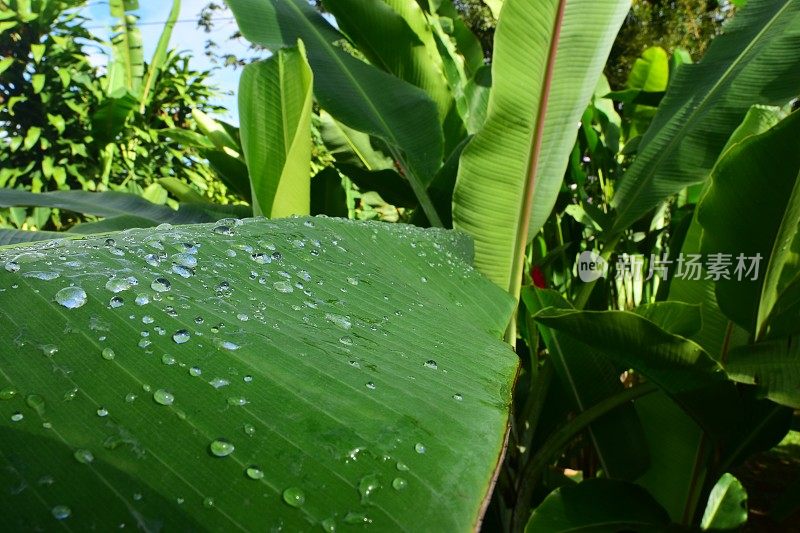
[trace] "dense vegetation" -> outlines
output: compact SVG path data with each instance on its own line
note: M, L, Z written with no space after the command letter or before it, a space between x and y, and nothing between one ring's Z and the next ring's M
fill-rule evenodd
M267 530L595 531L738 530L748 523L748 492L737 477L750 457L796 437L799 386L800 240L800 1L790 0L707 3L606 0L321 0L227 0L243 37L271 55L259 60L222 59L241 68L238 127L216 119L206 76L167 46L181 2L176 0L153 59L145 64L132 2L109 2L119 21L109 68L103 77L84 59L87 34L74 1L14 0L0 4L1 191L8 227L0 236L0 427L4 517L12 528ZM787 480L768 512L773 527L791 527L800 506L797 480ZM63 82L64 64L76 73Z

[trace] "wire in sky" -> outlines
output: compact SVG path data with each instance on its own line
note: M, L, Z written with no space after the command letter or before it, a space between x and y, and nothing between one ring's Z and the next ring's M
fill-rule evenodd
M141 22L137 21L136 26L164 25L169 21L149 21ZM233 17L222 17L218 18L213 18L207 20L210 22L215 22L232 21L236 19ZM103 24L105 25L86 26L85 29L89 30L98 29L104 29L116 24ZM192 22L197 23L198 19L184 19L175 21L175 24L186 23Z

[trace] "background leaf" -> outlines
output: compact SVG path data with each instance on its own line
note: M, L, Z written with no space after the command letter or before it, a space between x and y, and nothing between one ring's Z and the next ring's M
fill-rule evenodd
M580 531L633 531L642 532L662 530L670 522L667 514L647 492L637 485L608 479L597 478L587 480L580 483L567 485L553 492L535 509L525 531L532 533L542 532L561 533Z
M612 202L618 213L613 230L620 232L668 197L689 185L705 180L733 130L741 123L750 106L754 104L783 105L800 92L800 58L795 52L800 44L800 4L792 0L750 0L725 28L724 33L713 41L700 63L683 65L678 70L654 119L639 145L637 157L620 181Z
M485 125L464 150L453 199L454 227L468 233L475 239L477 267L493 281L518 297L522 274L517 264L522 251L550 214L556 199L577 133L575 127L589 102L616 34L628 10L629 2L618 0L564 2L555 0L542 1L534 10L528 0L506 0L497 30L492 68L492 86Z
M435 105L422 90L379 70L344 51L338 44L345 38L304 0L269 1L251 0L228 0L243 35L252 42L273 49L295 45L300 38L307 46L308 60L315 74L314 93L320 105L339 121L356 130L380 137L399 153L408 163L409 180L417 179L421 189L430 182L441 164L443 137Z
M254 214L272 218L309 214L311 150L312 74L305 57L304 47L301 42L297 48L280 49L269 59L250 64L243 70L239 87L240 132L243 150L250 178Z
M557 375L576 412L580 413L602 401L623 391L623 385L619 378L620 372L603 353L561 332L540 325L540 335L546 346ZM649 461L648 451L642 428L633 404L629 403L614 410L591 424L589 434L605 475L612 478L632 480L642 474ZM527 310L533 314L546 308L571 309L569 303L555 291L526 287L521 294Z
M794 241L797 237L797 227L800 222L800 191L797 183L800 164L800 113L794 113L763 134L749 137L729 149L715 167L708 190L698 208L698 221L703 226L702 249L703 254L728 254L731 265L729 278L716 280L716 295L721 310L732 320L758 337L763 337L767 332L766 323L778 298L790 281L800 270L800 254ZM753 258L759 256L758 272L748 272ZM743 212L760 213L756 218L742 217ZM769 176L767 187L763 178Z

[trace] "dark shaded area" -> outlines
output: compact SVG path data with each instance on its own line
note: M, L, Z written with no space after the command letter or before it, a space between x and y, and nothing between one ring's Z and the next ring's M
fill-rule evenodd
M777 521L770 516L772 511L785 495L787 490L794 487L796 494L800 494L797 488L800 483L800 433L794 431L779 445L768 451L755 455L733 472L746 488L748 493L749 517L748 522L741 531L748 533L791 533L800 532L800 501L796 502L795 511Z

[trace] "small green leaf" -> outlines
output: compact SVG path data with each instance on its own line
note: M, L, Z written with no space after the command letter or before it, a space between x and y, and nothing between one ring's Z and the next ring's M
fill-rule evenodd
M14 58L12 57L8 57L0 59L0 74L1 74L11 66L14 62Z
M52 176L54 163L52 156L45 156L42 160L41 164L43 173L46 178L50 178Z
M17 27L18 23L17 21L3 21L5 22L0 22L0 34L2 34L9 30L14 28Z
M58 133L63 133L66 127L66 123L62 115L54 115L47 112L47 118L49 123L54 127L55 127Z
M31 78L31 82L34 94L39 94L42 90L44 86L47 77L43 74L34 74Z
M28 130L25 137L23 146L25 150L29 150L33 148L33 147L39 139L41 134L41 128L35 126L31 126Z
M46 47L43 43L31 44L31 52L35 63L39 63L45 51Z
M701 522L701 528L705 530L736 530L746 523L748 518L747 497L747 492L737 478L725 472L712 489Z

